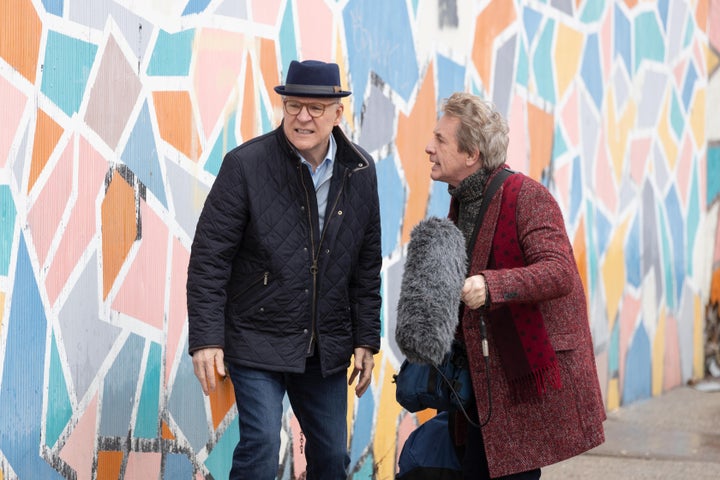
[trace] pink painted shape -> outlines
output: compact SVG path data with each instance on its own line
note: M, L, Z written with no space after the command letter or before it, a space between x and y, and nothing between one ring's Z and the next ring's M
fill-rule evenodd
M414 416L409 413L405 413L398 427L396 444L397 446L395 464L395 469L396 473L399 472L398 462L401 451L410 434L417 428L418 424Z
M662 390L666 391L681 385L682 381L682 375L680 362L681 354L679 346L680 342L677 322L675 318L671 316L667 316L666 322L665 343L665 350L663 355L664 367L663 387Z
M76 266L82 254L90 243L96 232L96 199L104 187L104 181L108 166L106 160L80 135L78 146L79 168L77 179L77 198L71 208L70 216L52 263L49 268L46 280L46 289L51 305L53 305L71 273Z
M637 185L642 184L646 170L646 166L650 155L651 139L647 137L643 137L641 138L632 139L630 147L630 175Z
M553 192L560 204L563 210L567 210L570 204L569 196L570 198L571 168L571 163L569 162L562 165L554 167L553 179L557 189Z
M507 163L510 167L518 171L529 173L529 159L527 137L527 117L525 107L526 102L519 95L515 95L512 100L508 120L510 141L508 146Z
M683 81L687 67L688 61L687 57L680 59L672 70L675 81L675 85L680 92L682 89Z
M189 251L175 238L173 238L173 250L170 276L170 302L168 316L166 339L166 360L165 381L167 385L180 342L182 333L187 319L186 293L187 270L189 259Z
M137 253L129 270L112 305L113 309L129 315L158 329L163 329L165 294L165 279L167 267L168 229L162 220L146 203L141 202L142 236Z
M280 14L279 10L282 0L251 0L252 10L252 19L256 22L275 26L278 21L278 18Z
M617 194L617 188L613 169L607 151L607 143L605 137L605 132L601 129L595 165L595 191L596 195L604 204L611 213L615 213L618 201Z
M641 310L641 303L639 299L634 297L630 293L625 293L623 297L622 306L620 310L619 321L620 321L619 330L619 388L622 389L624 382L625 361L629 344L636 329L639 319L639 314Z
M708 10L709 16L707 24L709 41L710 45L714 48L716 52L720 50L720 0L711 0Z
M580 135L579 130L579 113L578 92L574 85L570 85L569 91L565 105L562 108L560 115L563 127L565 128L567 144L571 146L578 147Z
M297 8L298 29L302 54L302 59L313 59L325 61L334 61L332 54L334 28L333 27L333 16L325 0L303 0L302 8Z
M238 33L208 29L202 29L196 38L196 60L194 73L194 88L203 129L206 139L208 137L221 117L232 92L236 88L237 80L243 64L243 55L245 47L245 36Z
M304 446L306 443L305 439L301 437L302 433L296 416L293 414L290 420L290 425L293 456L293 470L295 475L295 479L303 478L306 471L307 464L304 452Z
M161 478L161 453L149 452L140 452L130 451L128 455L128 459L124 478L128 479L153 478Z
M93 478L92 466L95 455L95 449L97 410L98 399L96 395L90 402L74 427L69 437L59 453L60 458L70 466L77 473L77 480L89 480Z
M3 128L0 128L0 169L5 167L13 140L20 125L20 120L26 104L27 99L22 92L15 88L11 83L0 75L0 104L3 110Z
M606 349L597 354L595 358L597 373L601 390L602 398L607 406L608 388L610 379L609 374L609 353L606 346Z
M676 168L677 183L681 202L685 206L687 205L690 180L692 172L693 148L689 133L686 131L683 139L678 162Z
M61 219L71 194L73 179L73 156L74 150L72 141L70 141L58 160L38 197L32 206L28 215L28 223L32 232L32 236L40 265L44 266L52 242L60 225Z
M603 67L603 75L604 83L607 84L611 75L612 63L612 56L613 50L612 46L613 36L613 21L614 9L609 7L609 12L604 16L599 33L599 46L601 59Z

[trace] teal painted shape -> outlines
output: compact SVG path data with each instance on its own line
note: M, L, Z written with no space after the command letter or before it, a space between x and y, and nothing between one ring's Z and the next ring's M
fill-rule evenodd
M621 404L626 405L652 396L651 382L652 380L652 370L650 341L644 327L644 325L641 321L629 345L626 357L625 373L622 391L622 399Z
M685 226L686 230L687 246L685 250L685 263L688 277L693 277L693 254L696 250L695 245L695 241L698 232L700 219L700 190L698 178L698 163L694 157L690 182L690 188Z
M525 42L521 41L520 40L519 45L518 57L516 71L516 82L526 88L528 87L529 69L529 61L527 52Z
M0 185L0 275L7 276L8 274L12 251L12 246L15 228L16 210L11 190L8 185Z
M619 314L618 313L610 336L608 350L608 372L609 378L617 378L619 375L619 356L620 346L619 342L620 322Z
M281 73L282 78L286 76L290 64L292 60L300 60L298 57L297 45L292 8L293 2L287 2L286 7L281 24L278 39L280 46L280 52L281 62L283 69ZM284 78L280 81L284 84ZM275 94L275 92L270 92L270 94Z
M693 16L689 15L686 21L685 28L685 34L683 40L683 49L689 47L695 35L695 22Z
M672 250L670 245L669 232L666 218L662 211L658 211L657 216L659 220L661 255L660 261L662 266L662 270L661 274L664 285L664 291L666 299L666 305L672 310L675 306L675 295L672 259Z
M720 145L708 146L706 169L707 174L706 179L706 205L710 206L720 193Z
M138 380L140 372L140 366L143 350L144 340L136 334L131 334L127 339L122 349L116 357L105 378L103 386L102 405L100 409L102 413L98 431L101 436L118 437L127 437L131 426L131 415L137 393Z
M545 100L554 105L556 101L554 74L553 42L555 29L555 20L549 19L546 23L538 42L533 60L533 72L539 95Z
M69 395L67 389L67 385L63 371L54 333L52 336L51 346L48 385L47 410L46 419L46 437L45 442L48 447L52 448L72 416L72 407Z
M364 457L361 465L359 469L353 474L352 479L355 480L364 480L376 478L374 461L374 456L371 451L366 457Z
M593 23L598 22L602 18L604 11L606 7L606 0L590 0L585 2L580 19L583 23Z
M98 49L96 45L49 30L47 36L45 55L43 62L41 91L54 103L69 116L77 113L86 89L87 81Z
M159 406L160 398L161 358L162 350L160 345L151 341L148 355L144 379L137 414L135 428L133 433L135 438L146 438L148 439L157 438L159 434L159 421L160 415Z
M219 134L205 164L204 169L213 175L217 176L225 154L229 151L237 146L238 142L235 133L236 117L236 113L234 110L229 117L227 122Z
M240 438L239 425L237 414L227 427L225 431L219 439L208 456L205 464L209 471L215 479L221 479L228 478L232 464L232 458L233 452Z
M262 132L264 133L268 133L274 129L272 117L270 113L263 102L260 103L261 108L261 112Z
M552 157L553 160L557 160L560 156L567 152L567 145L565 141L561 126L560 124L556 124L554 132L553 142Z
M350 466L351 470L358 464L362 457L368 450L372 443L372 431L375 406L374 396L366 394L361 397L358 402L356 417L353 426L353 430L351 434L351 441L350 456L351 462Z
M167 202L165 188L156 145L148 104L145 102L131 133L121 157L124 163L128 166L147 189L167 208Z
M677 93L673 87L671 96L670 117L670 123L673 130L675 134L678 139L682 138L682 135L685 123L681 106L680 102L678 98Z
M655 12L649 11L638 15L634 23L634 40L635 44L634 57L634 70L637 71L640 65L644 60L648 60L658 62L663 62L665 54L665 40L659 26Z
M150 76L187 76L189 73L192 54L192 46L195 36L195 28L174 33L169 33L164 30L160 30L151 55L146 72Z

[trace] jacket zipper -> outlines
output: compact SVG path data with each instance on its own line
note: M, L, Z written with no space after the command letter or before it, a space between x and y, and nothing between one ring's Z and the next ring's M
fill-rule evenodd
M230 301L232 302L255 286L262 281L263 286L267 286L269 277L269 271L265 271L262 276L254 281L245 288L238 292L234 294Z

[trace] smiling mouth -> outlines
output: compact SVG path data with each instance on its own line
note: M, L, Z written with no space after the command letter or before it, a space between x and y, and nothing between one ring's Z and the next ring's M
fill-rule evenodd
M295 129L296 133L303 134L311 134L315 132L313 130L301 129Z

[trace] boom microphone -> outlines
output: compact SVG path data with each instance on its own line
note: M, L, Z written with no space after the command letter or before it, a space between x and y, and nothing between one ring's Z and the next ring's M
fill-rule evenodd
M458 310L462 288L466 275L467 256L464 235L448 218L430 217L416 224L411 233L398 301L395 337L398 347L410 362L440 365L445 354L450 351L458 323Z

